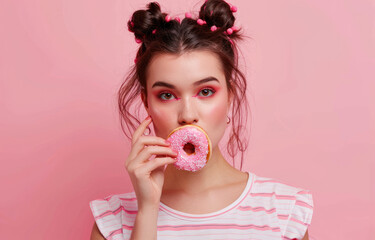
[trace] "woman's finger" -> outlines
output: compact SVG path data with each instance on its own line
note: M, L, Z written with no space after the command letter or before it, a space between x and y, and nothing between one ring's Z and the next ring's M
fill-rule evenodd
M164 157L162 158L156 158L148 162L144 165L144 170L147 172L151 172L160 167L162 167L166 165L167 164L171 164L177 161L174 159L170 157Z
M168 147L156 146L148 146L141 151L134 160L132 160L131 164L136 166L139 164L149 161L152 155L165 155L165 156L174 158L177 157L178 154Z
M158 145L161 146L171 146L169 145L171 144L164 139L159 137L153 136L140 136L133 146L130 154L129 155L131 159L135 158L143 149L146 146Z
M138 127L133 134L132 139L132 146L135 143L144 132L147 127L152 121L151 117L149 115Z

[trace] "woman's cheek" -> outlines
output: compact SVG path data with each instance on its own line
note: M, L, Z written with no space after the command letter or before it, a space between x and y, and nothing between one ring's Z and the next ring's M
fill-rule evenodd
M151 116L153 121L153 125L155 130L155 134L160 137L166 138L168 135L168 127L172 124L169 122L173 119L171 113L172 115L172 112L170 108L166 108L154 106L150 108L150 112L149 112Z
M212 122L216 125L221 125L222 123L227 121L227 117L226 119L227 113L227 109L228 109L226 101L215 101L217 102L210 107L210 108L205 111L207 117L208 115L211 120L209 121ZM222 99L218 99L216 100L220 100Z
M227 107L226 102L222 103L216 104L206 112L206 117L208 125L207 125L210 129L211 130L207 129L209 132L210 130L209 135L213 144L215 147L223 136L227 127Z
M223 116L226 116L227 112L227 106L223 104L220 104L213 108L212 113L211 113L214 119L218 121L219 122L223 120Z

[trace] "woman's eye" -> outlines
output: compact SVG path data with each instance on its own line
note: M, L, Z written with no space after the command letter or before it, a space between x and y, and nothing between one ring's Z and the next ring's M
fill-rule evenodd
M207 89L203 89L199 92L202 93L201 96L207 97L212 95L215 91L211 89L205 88Z
M168 100L172 99L173 95L170 93L162 93L159 95L159 99L160 98L163 100Z

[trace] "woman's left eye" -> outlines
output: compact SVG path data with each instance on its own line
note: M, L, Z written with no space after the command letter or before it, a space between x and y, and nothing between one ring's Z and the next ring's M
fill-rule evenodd
M160 96L157 96L161 99L165 101L170 100L172 99L173 95L171 93L165 92L158 95Z
M204 88L206 89L202 89L199 93L199 94L202 93L202 95L200 96L206 97L210 96L216 92L214 90L209 88Z

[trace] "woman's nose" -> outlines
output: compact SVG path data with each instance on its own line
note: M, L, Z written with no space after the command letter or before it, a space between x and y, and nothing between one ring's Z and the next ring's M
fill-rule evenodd
M181 107L179 112L178 121L180 125L193 124L198 122L198 117L197 110L193 102L195 100L191 99L187 99L189 100L183 100Z

